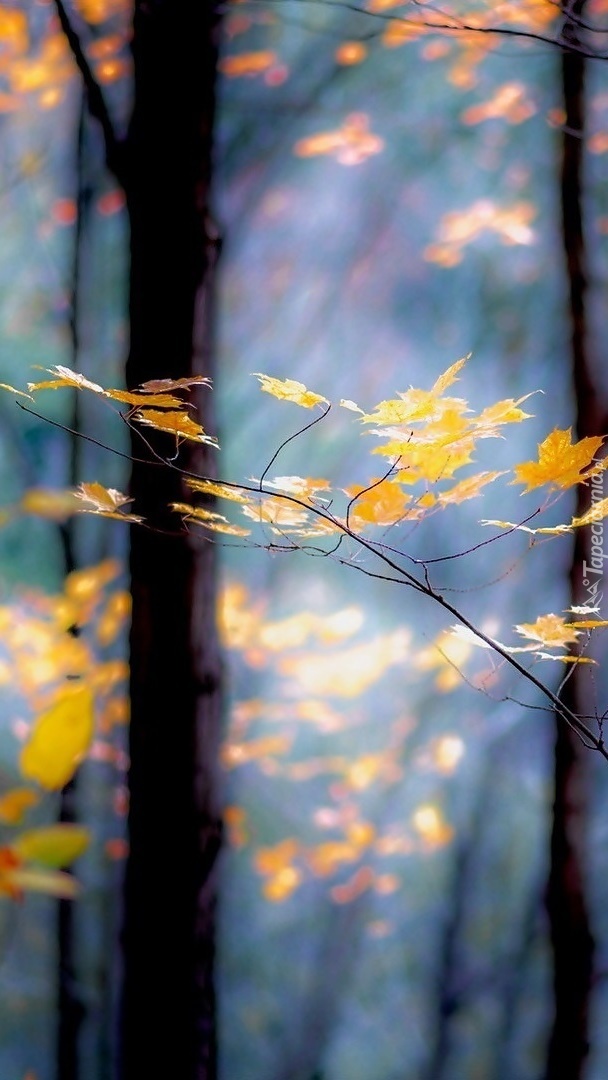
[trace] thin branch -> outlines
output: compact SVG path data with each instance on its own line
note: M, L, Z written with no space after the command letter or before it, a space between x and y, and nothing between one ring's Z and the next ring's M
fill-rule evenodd
M63 0L54 0L56 10L60 25L81 75L87 96L90 113L100 124L104 140L106 164L121 185L125 187L127 178L125 144L118 137L101 89L87 58L79 36L73 26L64 4Z

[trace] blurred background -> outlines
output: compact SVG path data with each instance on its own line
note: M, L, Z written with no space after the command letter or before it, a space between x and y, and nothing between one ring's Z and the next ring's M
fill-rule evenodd
M263 550L274 538L267 529L255 546L231 537L218 544L219 629L226 674L224 739L220 756L226 842L220 863L216 968L219 1075L224 1080L528 1080L549 1076L603 1080L607 1069L606 762L572 738L560 747L554 718L535 691L484 652L444 634L453 621L424 597L369 575L370 561ZM476 410L537 391L522 407L534 416L482 444L474 468L504 470L536 456L536 447L555 426L592 434L581 415L608 413L602 329L606 317L608 97L605 62L583 57L606 46L607 4L588 0L572 24L550 0L431 4L377 0L359 6L325 0L247 0L221 5L211 209L221 248L216 284L214 391L221 477L235 481L261 477L278 446L311 420L309 414L261 393L252 371L298 380L333 403L349 398L366 411L412 387L427 390L455 360L472 353L451 391ZM97 444L128 452L127 428L93 395L67 389L28 401L4 392L0 401L2 524L0 531L0 826L7 851L17 829L63 820L85 824L92 840L74 870L84 889L75 903L28 891L23 899L0 887L0 1072L9 1080L110 1080L118 1075L122 897L127 808L128 529L125 523L73 513L64 493L84 480L127 491L129 462ZM0 215L0 380L20 390L58 363L108 387L124 386L128 340L129 223L124 193L107 166L103 141L53 2L24 0L0 6ZM465 616L502 641L515 642L513 626L580 602L581 565L568 537L533 544L524 532L479 547L491 534L480 519L520 520L541 505L504 476L474 498L390 533L385 541L421 560L466 553L436 565L432 581ZM68 788L24 804L1 796L20 787L19 752L46 691L76 665L95 674L101 704L89 756ZM355 413L334 407L326 419L288 444L272 467L272 475L327 478L336 490L370 482L384 467ZM74 0L67 8L121 138L127 131L132 104L131 7L122 0ZM589 956L571 999L558 979L571 917ZM573 243L586 281L584 350L572 349ZM555 1017L572 1016L569 1065L555 1072ZM600 668L579 692L592 726L606 693ZM75 1021L70 1072L58 1052L66 1000ZM563 676L561 664L537 662L533 673L554 690ZM66 647L66 616L60 601L79 605L79 635ZM569 491L549 523L568 522L577 505ZM582 177L564 166L575 145L582 155ZM173 874L170 852L158 847L159 874ZM590 1051L580 1049L587 1016ZM570 54L554 44L565 31Z

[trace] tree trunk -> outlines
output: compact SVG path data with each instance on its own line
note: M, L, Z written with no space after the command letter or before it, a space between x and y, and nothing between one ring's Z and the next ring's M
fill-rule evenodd
M547 898L553 952L555 1011L549 1047L546 1080L579 1080L583 1075L589 1048L589 1008L593 973L594 943L589 921L585 879L587 758L589 753L577 734L558 718L555 748L555 778L550 870ZM564 51L561 61L565 119L562 147L561 182L562 235L569 292L572 368L578 438L602 434L604 429L590 356L586 314L587 267L583 221L582 185L585 123L585 58L573 51ZM581 664L573 669L561 695L570 709L580 716L592 713L591 686L586 668ZM589 560L590 529L576 529L570 576L572 604L582 604L589 599L583 587L583 564ZM576 21L583 14L585 0L569 4L562 35L567 46L578 44ZM582 515L590 506L589 487L579 485L576 514Z
M179 519L165 507L185 497L180 476L171 466L154 468L134 462L130 489L138 508L156 528L132 528L130 565L133 612L131 633L130 850L126 876L124 943L124 996L122 1022L122 1080L161 1076L185 1080L212 1080L216 1071L215 1006L213 981L215 869L220 840L216 763L219 734L220 657L215 635L214 548L179 533ZM131 227L130 348L126 382L130 388L152 378L210 374L212 326L212 277L216 247L207 230L217 22L210 3L184 0L136 0L133 44L135 101L126 147L126 188ZM187 456L180 450L179 465L209 473L214 468L202 450ZM173 454L169 437L153 432L149 441L163 457ZM139 434L133 434L133 455L146 456ZM204 425L209 428L209 408L205 409Z

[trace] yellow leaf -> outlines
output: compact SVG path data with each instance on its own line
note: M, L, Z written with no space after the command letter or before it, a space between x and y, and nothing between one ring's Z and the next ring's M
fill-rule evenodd
M483 487L505 473L502 471L490 472L484 471L459 482L452 488L439 494L438 500L442 505L453 504L459 504L465 501L479 496Z
M214 531L230 535L243 536L250 536L250 530L232 523L227 518L220 514L200 507L196 507L183 503L172 503L171 508L184 516L184 520L196 524Z
M111 518L136 523L141 523L145 520L140 516L120 511L120 507L132 501L130 497L124 495L115 489L107 489L97 482L91 483L81 483L76 493L76 497L83 503L88 504L82 507L80 512L92 513Z
M176 379L169 378L150 380L142 384L138 389L148 393L153 393L169 391L177 389L189 388L194 385L203 385L207 387L211 387L211 379L201 375L195 375Z
M465 364L470 358L472 354L470 353L453 364L437 379L432 388L431 393L436 396L441 395L451 385L456 381L458 374Z
M512 399L506 399L486 408L472 422L476 431L484 437L499 435L498 428L504 424L520 422L532 416L519 408L520 404L532 396L532 392L516 400Z
M537 641L548 647L563 647L576 641L579 636L579 631L571 623L567 623L563 616L550 613L543 616L539 616L535 623L529 624L519 624L515 628L521 636Z
M579 527L588 525L599 521L608 516L608 498L603 499L593 503L589 510L579 517L572 517L571 527Z
M123 403L141 407L178 409L183 406L183 402L176 396L166 393L148 393L143 390L132 391L108 389L105 394L108 398Z
M94 698L89 687L81 683L65 686L55 703L36 719L28 739L21 752L20 763L21 772L28 779L35 781L48 790L59 790L71 779L78 765L85 755L91 743L94 727Z
M202 479L186 478L186 484L194 491L211 496L223 498L234 502L245 503L249 501L249 494L242 488L217 481L213 481L208 479Z
M33 400L32 395L28 394L23 391L19 390L8 384L0 382L0 389L2 389L12 393L26 398L29 400Z
M603 437L587 437L574 444L572 442L572 428L564 430L556 428L538 447L538 462L530 461L514 467L516 479L511 482L526 484L525 493L547 484L560 489L564 490L587 479L602 469L602 464L592 462L603 441Z
M3 794L0 798L0 823L8 825L15 825L20 824L26 812L40 801L38 793L29 788L21 787L11 789Z
M13 849L21 860L28 862L34 862L53 869L61 869L67 867L84 853L90 842L90 834L88 829L79 825L68 823L62 823L29 830L21 834L13 843Z
M281 400L290 401L306 408L311 408L320 403L329 404L326 398L307 389L305 385L294 380L288 379L283 380L260 373L253 373L260 381L262 390Z
M578 620L568 624L571 626L580 629L594 629L606 626L608 626L608 620L585 619L587 620Z
M387 480L369 488L353 487L345 489L345 493L354 501L351 506L350 515L350 521L357 526L369 523L382 526L392 525L402 520L406 515L411 496L404 494L398 483Z
M52 389L64 387L75 387L79 389L88 389L96 393L101 394L105 393L103 387L91 381L84 376L62 365L57 365L53 368L45 369L53 377L52 381L47 381L36 383L27 383L28 390L33 391L44 389Z
M178 439L184 439L195 441L218 447L217 439L207 434L202 427L190 418L185 412L176 410L164 412L152 409L138 409L132 418L138 422L173 435Z

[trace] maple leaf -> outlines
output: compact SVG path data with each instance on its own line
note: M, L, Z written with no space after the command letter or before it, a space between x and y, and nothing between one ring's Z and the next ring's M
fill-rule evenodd
M326 398L307 389L305 385L300 382L289 379L283 380L260 373L252 373L259 379L262 390L281 400L290 401L306 408L311 408L318 404L329 404Z
M235 485L230 485L217 481L206 479L187 478L186 483L192 490L204 494L221 498L240 503L245 503L250 501L249 494L243 489Z
M439 494L438 500L442 505L453 504L459 504L468 500L480 496L482 488L504 474L504 471L498 471L492 472L484 471L459 482L453 488Z
M191 522L211 530L229 535L244 536L250 535L250 530L230 522L227 518L220 514L200 507L196 507L183 503L172 503L170 508L182 514L184 521Z
M126 390L109 389L104 392L104 396L121 403L142 407L155 408L178 409L182 408L184 403L181 399L168 393L149 393L143 390L130 391Z
M53 380L48 380L36 383L28 383L27 387L29 391L35 391L43 389L53 389L65 387L74 387L80 389L88 389L98 394L105 394L103 387L98 384L93 382L80 373L75 372L69 368L62 365L56 365L55 367L47 369L43 369L53 376Z
M584 514L579 517L573 517L571 523L571 527L580 527L595 523L608 516L608 498L605 498L592 504L590 508Z
M189 388L194 385L202 385L208 387L212 385L211 379L200 374L176 379L167 378L150 380L141 384L137 389L149 393L153 393L169 391L178 389Z
M580 632L572 623L567 623L564 617L549 612L549 614L538 617L535 623L527 624L519 624L515 628L521 636L537 641L546 646L561 648L573 643L578 639Z
M383 526L395 524L405 517L411 497L403 492L399 484L392 481L378 482L378 477L371 480L372 487L362 487L356 486L344 490L352 501L350 515L351 521L357 524L373 524Z
M482 437L495 437L499 435L498 427L510 423L518 423L533 416L519 408L522 402L533 396L533 392L516 399L504 399L484 409L476 418L472 419L471 423L477 433Z
M136 411L133 415L132 419L138 422L173 435L178 439L187 439L218 447L218 442L216 438L209 435L204 431L203 427L195 422L183 411L173 410L164 412L153 409L147 409L143 408Z
M526 484L524 494L546 484L564 490L589 478L603 468L602 463L592 462L603 441L603 436L587 437L574 444L572 442L572 428L553 430L542 443L538 444L538 462L529 461L515 467L516 478L512 483Z
M75 494L77 498L87 505L83 506L82 511L133 523L140 523L144 521L141 516L120 512L120 507L131 502L131 498L114 489L107 489L97 482L91 483L81 483Z

